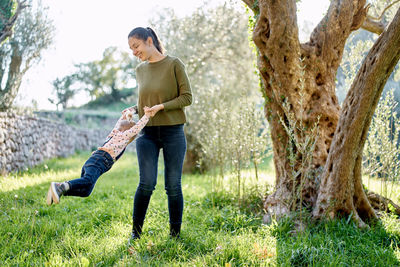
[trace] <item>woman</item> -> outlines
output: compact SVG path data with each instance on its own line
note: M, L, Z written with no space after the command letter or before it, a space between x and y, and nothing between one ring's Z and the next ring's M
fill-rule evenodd
M140 176L140 181L135 194L133 213L133 229L130 241L140 238L145 216L152 193L155 188L157 177L157 168L160 149L163 151L165 188L168 198L170 233L171 237L179 237L181 227L183 210L183 198L181 184L182 168L186 150L186 140L183 129L186 118L183 107L190 105L192 101L191 86L183 64L178 58L164 54L163 48L155 32L150 28L137 27L128 34L128 44L134 55L143 62L136 67L136 78L139 90L139 97L138 101L139 117L143 116L143 107L149 106L153 116L143 130L136 142Z

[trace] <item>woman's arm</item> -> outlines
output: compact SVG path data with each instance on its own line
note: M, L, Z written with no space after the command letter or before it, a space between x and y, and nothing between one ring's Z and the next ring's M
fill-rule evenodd
M178 97L162 104L162 108L158 110L164 109L166 111L175 109L179 109L189 105L192 103L192 95L190 82L186 72L185 67L181 60L177 59L176 58L174 66L175 76L177 81L179 93Z

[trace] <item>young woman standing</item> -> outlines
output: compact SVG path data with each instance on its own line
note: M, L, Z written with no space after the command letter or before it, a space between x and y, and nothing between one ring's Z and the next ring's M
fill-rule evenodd
M190 83L184 65L180 59L165 54L158 37L151 28L137 27L128 34L128 44L134 55L142 61L136 68L136 77L138 85L139 95L138 103L139 117L143 116L143 107L148 106L155 115L151 118L146 127L143 128L142 133L137 139L136 144L140 176L140 181L134 197L132 241L140 237L149 202L157 181L157 168L160 149L163 151L165 188L168 198L170 233L171 237L179 237L181 227L183 210L183 198L181 184L182 168L186 150L186 140L183 128L186 119L184 108L192 103L192 96Z

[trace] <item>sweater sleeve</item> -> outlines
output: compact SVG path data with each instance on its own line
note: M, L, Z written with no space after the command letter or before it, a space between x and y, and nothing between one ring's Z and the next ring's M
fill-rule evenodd
M133 126L133 127L126 131L126 135L128 139L129 139L137 135L145 126L149 120L149 116L145 115Z
M183 108L184 107L190 105L192 102L192 95L190 82L185 69L185 66L181 60L177 59L176 59L174 63L174 69L176 80L177 80L178 90L179 96L167 102L163 103L165 111Z
M123 120L123 114L118 120L114 127L107 137L107 139L112 137L113 135L114 137L115 132L118 131L118 126L121 120Z

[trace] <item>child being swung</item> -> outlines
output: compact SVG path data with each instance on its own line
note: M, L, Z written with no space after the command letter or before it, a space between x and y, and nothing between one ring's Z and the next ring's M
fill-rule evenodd
M59 204L61 195L72 196L86 197L90 195L99 177L110 169L116 160L118 160L124 152L127 145L134 140L136 136L143 128L149 120L149 118L154 116L155 112L150 112L148 107L144 107L145 115L135 124L132 120L132 113L135 108L129 108L124 110L121 116L113 129L107 137L105 143L95 151L92 154L82 167L81 177L73 180L60 183L56 182L52 182L48 191L46 204L50 205L54 203Z

